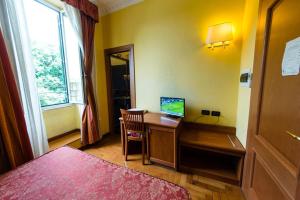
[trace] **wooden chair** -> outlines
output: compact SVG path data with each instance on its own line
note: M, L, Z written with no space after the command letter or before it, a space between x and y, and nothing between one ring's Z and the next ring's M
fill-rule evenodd
M125 143L125 159L127 162L128 150L128 141L141 141L142 143L142 159L143 166L145 163L145 146L147 142L148 139L147 134L145 129L144 118L144 111L131 111L120 109L122 116L124 124ZM148 151L147 153L147 158L148 156Z

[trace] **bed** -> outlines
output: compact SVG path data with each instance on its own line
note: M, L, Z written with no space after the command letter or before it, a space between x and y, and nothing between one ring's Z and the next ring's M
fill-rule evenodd
M90 200L97 199L109 199L113 200L124 199L157 199L161 200L168 199L190 199L189 194L185 189L172 183L120 166L113 164L78 150L67 147L63 147L46 154L1 176L0 177L0 200L13 199L86 199Z

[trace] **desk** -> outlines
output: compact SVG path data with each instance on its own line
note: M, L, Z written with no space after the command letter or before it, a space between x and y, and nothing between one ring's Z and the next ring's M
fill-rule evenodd
M179 118L177 119L169 118L162 114L158 113L150 113L152 112L144 114L144 120L147 132L149 134L147 148L150 157L150 161L164 165L170 167L177 169L177 143L182 120ZM122 152L124 155L124 147L125 147L124 143L125 139L123 118L119 118L120 122L122 147Z

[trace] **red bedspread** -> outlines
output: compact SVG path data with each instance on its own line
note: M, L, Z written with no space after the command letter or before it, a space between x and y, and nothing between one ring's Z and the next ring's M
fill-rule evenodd
M189 195L186 190L178 186L160 179L155 178L145 174L109 163L93 156L80 151L66 147L63 147L47 154L12 171L0 177L0 200L13 199L86 199L90 200L95 199L109 199L113 200L124 199L157 199L161 200L168 199L189 199Z

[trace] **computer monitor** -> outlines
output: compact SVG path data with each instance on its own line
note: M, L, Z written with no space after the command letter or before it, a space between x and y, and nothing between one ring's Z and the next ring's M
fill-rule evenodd
M161 112L171 116L182 117L186 116L185 115L185 99L183 98L164 97L163 97L161 97L160 100L160 110Z

